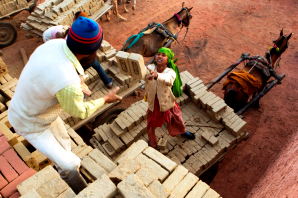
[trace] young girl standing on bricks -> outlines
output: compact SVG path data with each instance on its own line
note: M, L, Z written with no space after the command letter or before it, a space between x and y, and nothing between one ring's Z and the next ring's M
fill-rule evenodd
M193 133L186 131L182 116L180 109L178 105L175 101L177 99L174 97L180 97L182 94L181 87L182 85L180 77L179 71L173 60L174 54L171 49L162 47L158 52L155 61L156 61L154 65L148 65L147 69L149 73L146 78L145 86L146 88L145 101L147 100L148 104L147 117L147 132L149 139L149 145L155 148L157 144L157 138L155 134L155 129L162 126L166 121L167 123L168 131L171 136L182 135L190 139L196 139Z

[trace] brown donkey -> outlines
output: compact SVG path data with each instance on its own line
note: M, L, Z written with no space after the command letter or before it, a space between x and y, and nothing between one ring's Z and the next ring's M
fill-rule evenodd
M268 81L271 76L268 69L270 69L265 66L269 63L271 58L272 66L273 67L277 60L288 47L288 41L292 34L292 32L289 36L283 35L283 30L280 31L280 36L277 40L273 41L274 45L273 47L270 47L270 51L266 54L264 58L260 56L255 56L256 59L253 61L248 61L243 69L237 73L242 73L247 74L249 79L253 79L255 80L254 84L259 84L254 91L254 94L261 92L265 87ZM240 81L230 80L233 75L238 72L233 72L228 75L228 79L223 87L224 91L224 99L227 105L234 109L235 112L237 112L244 107L248 100L253 94L248 94L249 92L245 90L246 88L240 85L242 78ZM259 101L257 101L255 105L256 108L259 108ZM247 82L243 82L246 84ZM251 89L250 92L251 93Z
M147 34L140 38L139 39L132 47L127 50L125 49L133 42L134 38L130 40L124 45L123 50L132 53L136 53L140 54L145 57L151 57L155 55L158 51L160 48L164 46L167 40L168 39L161 34L154 30L151 34ZM169 19L163 22L163 25L174 35L177 28L177 27L181 26L181 24L186 27L188 27L190 23L192 16L190 12L192 8L190 8L184 7L184 2L182 5L182 10Z

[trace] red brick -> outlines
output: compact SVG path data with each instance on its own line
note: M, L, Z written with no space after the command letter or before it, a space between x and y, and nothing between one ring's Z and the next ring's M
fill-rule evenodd
M0 137L0 145L1 145L9 140L5 137L7 136L5 136L4 135Z
M5 151L2 155L9 163L18 173L20 175L24 172L30 168L19 158L19 157L14 151L13 149L8 149L10 150Z
M0 137L4 135L3 134L1 130L0 131Z
M12 147L7 143L9 142L5 142L2 144L0 144L0 155L2 155L2 153L3 153L10 148Z
M30 168L28 170L23 173L23 174L18 177L13 181L10 183L0 191L0 192L4 198L7 198L14 193L18 191L17 190L16 186L20 184L22 182L28 178L32 176L37 172Z
M0 171L7 181L10 182L17 177L18 177L18 174L16 172L6 160L3 156L0 156Z
M0 190L5 187L8 183L2 176L0 173Z
M17 198L21 197L20 193L18 192L16 192L9 197L10 198Z

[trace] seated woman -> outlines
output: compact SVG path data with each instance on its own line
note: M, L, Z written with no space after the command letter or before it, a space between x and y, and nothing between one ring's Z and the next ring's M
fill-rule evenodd
M149 139L149 145L155 148L157 144L157 138L155 134L155 129L162 126L166 121L167 123L168 131L171 136L182 135L190 139L195 139L195 135L193 133L186 131L186 129L182 117L181 111L177 103L175 102L176 98L182 95L181 87L182 85L180 77L179 71L173 60L174 54L171 49L162 47L158 52L156 57L156 61L154 65L148 65L147 69L147 73L145 81L145 88L146 92L145 97L145 101L147 100L148 104L147 117L147 132Z

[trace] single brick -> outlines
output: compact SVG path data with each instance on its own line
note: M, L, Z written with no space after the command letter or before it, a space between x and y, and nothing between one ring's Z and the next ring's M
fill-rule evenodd
M121 194L124 198L130 198L134 197L145 198L155 198L152 194L142 183L137 177L136 175L132 174L126 178L121 182L119 183L117 187Z
M0 191L0 192L4 198L8 197L14 193L17 192L17 186L24 181L33 176L33 175L37 172L30 168L18 177L15 179ZM32 188L28 189L26 190L28 191ZM20 194L22 193L19 190ZM44 178L41 179L44 180Z
M36 190L38 194L42 197L57 197L62 193L69 188L69 187L65 181L60 177L58 177L56 178L51 180L42 185L41 187Z
M146 69L143 57L142 55L134 53L131 53L128 57L128 61L130 68L131 75L133 78L140 79L144 79L146 74Z
M183 198L197 182L199 179L198 177L191 173L188 173L184 178L175 188L172 192L171 194L175 195L178 198Z
M86 157L84 157L81 162L81 167L87 171L94 181L95 180L96 180L102 177L103 174L108 174L105 170L92 159L88 156Z
M116 155L117 154L114 148L107 142L103 144L102 145L102 146L108 154L112 157Z
M146 187L148 187L153 181L158 179L158 177L152 173L147 169L143 167L140 167L142 168L138 170L135 174Z
M8 183L2 176L0 173L0 190L5 187Z
M77 154L78 157L81 158L89 154L93 149L91 146L87 146L87 147L83 149L80 153Z
M209 188L207 192L204 194L203 198L212 198L210 197L215 198L219 198L220 196L217 192L210 188Z
M32 189L25 194L20 197L21 198L41 198L39 194L37 193L35 189Z
M134 158L142 165L142 167L146 168L154 174L161 180L159 181L164 181L169 174L169 172L164 169L159 165L155 162L144 155L142 154L141 154L137 156L139 157Z
M0 130L6 137L8 141L8 143L12 146L13 146L18 143L17 139L5 124L0 122Z
M19 175L26 171L26 170L30 168L22 161L12 149L8 149L10 150L5 151L2 155L9 163L18 173Z
M85 197L92 198L105 198L114 197L117 193L117 189L114 183L109 179L107 175L103 175L100 179L98 179L80 192L76 197L77 198L87 198Z
M17 173L11 166L3 156L0 156L0 171L7 181L10 182L19 176L18 175Z
M109 173L117 167L115 163L112 161L100 151L97 149L95 149L89 153L89 157L91 158L98 164L103 168Z
M177 185L181 182L183 178L187 175L188 171L186 168L181 165L179 165L169 177L163 182L163 186L167 189L168 192L172 192Z
M51 166L47 166L38 172L32 177L31 177L25 181L21 182L23 183L18 184L17 188L21 195L22 195L26 194L29 190L33 189L37 189L41 187L44 184L51 180L56 178L60 178L60 176L56 170ZM28 169L31 170L33 169ZM28 170L25 172L26 173Z
M74 198L76 195L72 189L70 188L67 189L67 190L60 194L57 198Z
M32 158L31 154L27 148L21 143L20 142L13 146L13 147L18 154L27 165L32 168L35 167L39 166L38 165L35 160L36 159Z
M0 139L0 155L10 148L12 147L8 144L7 139L5 136L1 136Z
M144 154L156 162L168 171L171 172L176 168L177 164L159 152L151 147L149 147L143 151L143 155Z
M148 147L148 145L145 141L141 140L138 140L138 141L134 143L119 156L119 157L114 161L118 164L125 159L128 158L134 159L136 157L144 150Z
M85 144L82 138L71 128L70 127L67 131L70 137L75 141L77 145L84 145Z
M187 198L202 198L205 194L210 188L208 185L200 180L188 194L186 197Z
M157 149L161 150L165 150L167 145L167 139L163 138L160 138L157 144Z
M152 192L151 193L156 197L161 198L167 198L169 194L170 194L158 180L153 181L148 187L148 190Z
M112 130L116 135L117 136L119 137L125 133L125 130L121 129L119 125L114 121L114 123L113 121L111 125L110 123L110 127Z
M127 158L127 159L123 161L112 171L108 174L109 178L115 183L119 183L131 174L133 174L138 171L141 167L140 163L133 159Z

